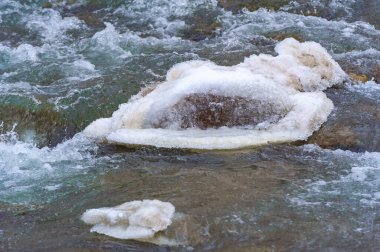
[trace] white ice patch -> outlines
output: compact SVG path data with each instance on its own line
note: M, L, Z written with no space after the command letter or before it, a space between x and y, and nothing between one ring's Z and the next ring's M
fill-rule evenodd
M95 225L91 228L91 232L95 232L117 238L122 239L149 239L154 237L155 233L165 230L172 222L172 219L176 208L170 203L157 200L144 200L142 201L132 201L113 207L107 207L95 209L89 209L82 215L82 219L85 223Z
M268 55L253 55L240 64L230 67L219 66L211 62L199 61L191 61L178 64L168 71L166 82L159 85L148 94L141 93L135 96L127 103L121 105L111 118L96 120L83 131L88 136L113 143L131 145L151 145L159 147L205 149L227 149L266 144L272 142L283 142L307 139L326 120L333 107L332 103L321 90L343 81L347 76L339 66L319 44L312 42L300 43L293 39L287 39L277 45L276 50L279 55L275 57ZM231 125L227 118L226 125L217 124L216 120L224 120L225 111L230 111L230 118L234 117L238 125ZM196 120L205 121L203 129L199 128ZM252 125L244 125L244 122L253 122ZM230 106L237 106L234 111ZM207 123L214 125L207 128Z
M321 91L336 84L341 83L347 76L340 67L322 46L314 42L307 42L301 43L293 39L288 38L278 44L274 50L278 53L277 57L262 54L258 56L254 55L245 60L242 65L248 67L253 73L262 75L286 86L292 87L300 91Z

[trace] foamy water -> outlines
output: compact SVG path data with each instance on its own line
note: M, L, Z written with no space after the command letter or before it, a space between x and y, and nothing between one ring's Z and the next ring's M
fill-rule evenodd
M95 162L94 155L96 151L97 147L90 141L82 135L78 135L71 139L53 148L44 147L39 149L33 142L24 142L19 140L17 135L14 130L0 135L0 157L1 161L0 166L1 174L0 178L1 184L1 190L0 197L6 202L29 204L34 204L48 200L50 198L54 198L54 194L49 192L68 186L64 180L76 175L77 174L85 174L88 169L94 166Z
M355 153L355 152L339 150L333 151L320 149L319 147L312 145L305 145L304 150L307 155L316 151L320 153L319 162L325 162L327 170L331 169L331 177L327 179L313 179L308 183L306 183L301 193L297 197L290 199L294 203L304 206L322 205L328 207L335 208L339 208L341 204L347 204L358 205L364 207L372 207L380 204L379 197L380 181L380 177L378 172L380 168L380 152L375 152Z

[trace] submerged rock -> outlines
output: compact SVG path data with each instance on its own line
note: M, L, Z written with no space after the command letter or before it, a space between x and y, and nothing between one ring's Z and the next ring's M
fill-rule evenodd
M373 77L375 82L380 83L380 65L376 67L373 72Z
M55 146L59 143L74 136L80 129L72 123L66 121L63 116L52 108L48 107L24 106L19 106L8 104L4 104L0 106L0 116L2 124L2 128L5 132L13 130L18 133L22 140L29 142L32 141L39 146Z
M216 22L214 22L208 25L205 25L199 26L199 24L203 24L203 22L199 22L196 26L192 26L191 28L184 31L182 35L182 38L187 39L194 41L201 41L206 39L215 37L216 35L217 30L221 28L220 24Z
M212 38L216 36L218 31L222 26L220 22L215 18L218 14L215 9L215 15L212 15L208 10L200 9L191 16L185 19L187 26L179 35L184 39L188 39L194 41L201 41L207 39Z
M218 0L218 5L226 10L231 11L235 13L239 11L244 8L248 9L250 11L254 11L260 8L264 8L272 10L278 10L283 6L287 5L290 1L288 0L238 0L240 1L232 0Z
M211 62L201 61L190 61L175 65L167 74L166 82L149 89L145 89L124 104L109 118L98 119L87 127L84 132L87 136L113 143L131 145L153 145L159 147L205 149L227 149L266 144L272 142L280 142L306 140L327 118L333 107L332 103L321 91L335 84L341 83L346 78L346 74L324 49L319 44L312 42L301 43L289 37L278 44L275 49L279 55L275 57L264 54L251 56L242 63L231 67L219 66Z
M287 38L293 38L299 41L299 42L303 42L305 41L302 37L302 36L296 33L284 33L273 32L266 34L266 37L270 38L274 40L281 41Z
M364 74L349 73L349 75L350 79L354 81L358 81L364 83L368 81L368 77Z
M84 13L78 13L77 15L78 19L82 20L89 26L103 28L107 27L106 26L103 22L96 14L90 12Z

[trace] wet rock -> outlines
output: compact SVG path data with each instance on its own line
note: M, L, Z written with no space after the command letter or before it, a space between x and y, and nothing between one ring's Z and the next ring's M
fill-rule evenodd
M374 69L373 76L375 82L380 83L380 65Z
M286 113L285 109L275 108L269 103L253 100L248 100L242 97L236 96L227 96L208 94L195 94L190 96L186 96L162 116L154 126L156 128L166 128L170 126L173 121L179 121L179 128L198 128L202 129L238 126L254 126L265 121L276 122L283 117Z
M178 213L174 217L173 222L162 234L169 239L174 241L178 244L182 245L186 245L191 244L192 246L200 244L205 240L202 235L202 226L198 223L197 223L195 219L188 215Z
M63 10L64 15L67 16L74 16L83 21L89 26L93 28L97 28L101 29L105 28L105 25L101 19L104 14L97 12L97 10L98 10L104 7L104 6L89 2L85 5L80 5L66 6Z
M244 8L248 9L250 11L254 11L260 8L264 8L272 10L279 10L282 6L286 5L291 1L285 0L237 0L239 1L231 0L219 0L217 5L227 10L236 13L240 11Z
M353 148L360 144L359 136L349 127L342 124L338 122L330 126L322 127L320 131L313 135L309 142L318 144L321 148L335 148L348 149Z
M205 26L201 22L196 25L193 26L189 29L184 31L182 35L182 38L188 39L194 41L201 41L206 39L215 37L217 33L217 30L221 27L220 23L215 22Z
M204 40L208 38L212 38L215 37L217 29L218 29L222 26L218 23L216 22L204 27L194 27L185 33L185 37L187 37L191 40L195 41L199 41Z
M324 148L335 149L340 149L356 151L380 151L380 104L376 101L349 90L332 89L327 92L329 98L333 100L335 107L333 113L322 127L316 132L312 136L308 141L308 143L316 144Z
M31 38L35 35L25 27L17 26L5 26L0 29L0 40L3 45L7 45L11 47L16 47L23 43L23 39L27 38Z
M362 82L364 83L368 81L368 77L364 74L349 73L349 76L351 80L356 81Z
M89 26L103 28L105 27L105 25L102 21L96 14L89 12L86 12L82 13L78 13L77 15L78 19L82 20Z
M18 125L14 129L23 141L33 141L39 146L54 146L66 139L70 138L79 131L78 127L73 124L68 122L57 112L51 108L26 107L5 105L0 105L0 117L3 124L2 131L10 131L14 125Z
M349 74L350 79L353 81L365 82L368 81L373 80L378 83L380 82L380 67L375 64L374 60L369 57L365 57L367 58L354 58L356 59L348 58L344 58L337 60L337 61L344 71ZM363 61L365 62L364 66L361 62ZM372 58L374 58L373 55Z
M122 0L112 0L108 1L100 0L88 0L84 1L78 1L82 4L88 9L93 10L91 11L99 10L105 8L116 8L123 5L127 5L129 3L125 3L128 1Z
M347 14L347 9L343 8L332 8L331 5L331 1L312 1L302 0L299 0L295 1L289 1L289 6L285 9L289 12L306 16L315 16L325 18L329 20L333 20L345 17L347 17L348 13Z
M42 8L56 8L62 6L68 6L73 5L77 3L77 0L51 0L42 4Z
M380 2L377 0L358 0L353 2L353 10L354 8L356 18L359 20L367 22L375 26L376 29L380 29Z
M43 8L52 8L53 6L51 2L47 2L43 4L42 7Z
M274 40L281 41L287 38L293 38L299 41L300 42L305 42L305 41L301 35L294 33L269 33L265 36Z
M221 27L221 25L216 18L219 14L219 10L214 10L211 14L209 10L204 9L200 9L192 16L186 17L184 21L185 21L188 27L182 31L181 30L180 36L184 39L188 39L194 41L201 41L206 39L215 37L217 35L218 31Z

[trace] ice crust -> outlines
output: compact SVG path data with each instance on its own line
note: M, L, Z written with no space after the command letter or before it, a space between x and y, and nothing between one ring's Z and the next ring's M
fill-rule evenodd
M301 43L292 38L288 38L278 44L275 49L279 56L274 56L263 54L251 56L245 59L243 63L230 67L220 66L208 61L190 61L177 64L168 71L166 81L149 91L144 90L130 99L129 103L121 104L118 110L114 112L111 118L102 118L95 121L83 131L87 136L112 143L131 145L152 145L157 147L203 149L228 149L259 145L270 143L304 140L320 127L326 120L333 108L333 104L322 91L327 88L344 81L346 77L345 73L322 46L314 42L307 42ZM192 126L183 127L183 122L191 117L209 120L213 118L220 119L221 115L214 111L219 107L222 114L226 109L225 104L229 104L235 100L244 101L243 107L265 121L258 121L251 125L221 125L204 129ZM200 100L190 97L210 97L209 103L198 108L198 104L184 103L184 100ZM214 102L216 96L221 101L228 99L228 102ZM182 111L191 112L196 115L183 114ZM180 108L181 104L185 104L188 108ZM240 111L231 111L233 116ZM238 118L238 122L245 121Z
M163 231L172 223L172 219L176 208L170 203L157 200L144 200L142 201L132 201L113 207L107 207L95 209L89 209L82 215L82 219L85 223L94 225L91 230L91 231L121 239L144 239L142 240L153 238L156 232Z

